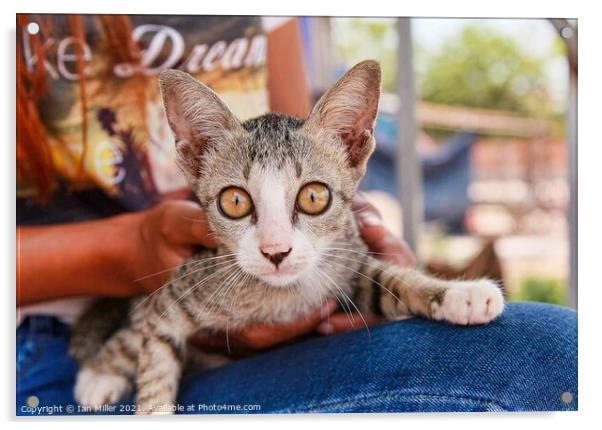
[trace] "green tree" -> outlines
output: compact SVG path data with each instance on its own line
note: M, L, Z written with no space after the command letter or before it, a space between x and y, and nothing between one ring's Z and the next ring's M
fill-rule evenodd
M395 91L395 66L397 42L397 37L395 27L395 18L333 18L333 24L335 48L342 60L349 66L366 59L373 59L381 62L383 86L384 91Z
M515 40L498 34L491 30L477 26L469 26L455 37L444 43L438 52L431 54L419 49L419 54L424 56L423 60L424 68L418 74L420 95L422 100L451 105L508 110L533 116L549 116L551 112L548 92L546 86L544 71L545 58L538 58L524 52Z
M415 65L418 94L422 100L449 105L506 110L537 117L560 117L562 113L554 111L554 104L551 100L544 71L548 60L565 56L563 41L558 37L550 52L537 56L527 52L516 39L499 33L490 28L471 24L445 42L434 52L429 51L416 40L414 46ZM334 18L333 23L335 50L347 66L367 58L372 58L381 62L383 73L383 90L389 92L395 91L395 84L397 39L395 18Z
M522 280L518 291L511 296L512 300L523 301L529 301L542 302L562 305L566 305L566 283L559 279L550 279L529 277Z

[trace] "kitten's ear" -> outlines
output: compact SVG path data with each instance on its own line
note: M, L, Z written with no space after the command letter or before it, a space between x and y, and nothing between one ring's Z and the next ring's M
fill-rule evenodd
M178 164L190 182L194 183L199 177L201 173L202 155L210 146L217 142L231 139L233 135L243 130L241 124L226 106L215 92L186 73L178 70L165 70L159 74L159 84L168 122L175 138Z
M377 113L380 93L381 72L379 62L368 60L357 64L335 83L322 97L314 107L304 127L311 134L323 139L325 131L328 138L338 138L346 146L349 164L359 178L364 174L367 161L374 149L375 144L373 134L374 125Z

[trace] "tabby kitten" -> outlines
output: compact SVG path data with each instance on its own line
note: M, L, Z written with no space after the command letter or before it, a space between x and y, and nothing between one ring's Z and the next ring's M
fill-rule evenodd
M344 311L376 312L391 320L417 316L463 325L488 323L501 313L505 304L499 288L490 280L462 281L442 281L409 268L401 268L375 259L360 238L350 204L375 145L373 132L380 91L380 67L375 61L365 61L350 69L319 101L306 121L271 113L240 123L213 91L180 70L162 71L159 81L168 121L175 137L178 162L207 215L210 226L224 244L216 250L200 250L174 274L171 281L153 294L131 300L128 321L105 342L98 352L83 363L77 377L75 397L79 403L92 407L116 402L135 386L138 414L167 412L175 401L186 350L186 338L198 331L231 330L258 323L288 323L322 304L326 299L335 297ZM72 349L75 355L82 339L74 336Z

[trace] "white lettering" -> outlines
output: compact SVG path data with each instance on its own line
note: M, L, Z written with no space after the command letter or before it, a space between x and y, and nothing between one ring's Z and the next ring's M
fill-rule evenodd
M267 37L264 35L257 35L252 39L250 48L244 63L247 66L259 66L266 63L267 51L266 47L267 41Z
M23 52L26 63L27 68L30 72L34 72L34 66L37 62L38 58L32 52L30 40L30 36L27 31L23 31L23 40L24 52ZM54 42L54 38L48 38L42 46L42 49L44 53L44 67L53 79L57 80L60 76L57 71L53 66L46 58L45 53L47 49L51 47Z
M226 49L226 43L223 41L218 41L212 46L202 62L203 69L206 71L210 71L214 69L216 65L216 61L219 57L223 55L223 54Z
M186 68L189 73L195 73L199 71L201 67L201 61L203 56L206 52L208 48L206 44L201 45L195 45L188 59L186 64Z
M115 65L113 71L117 77L128 78L140 72L150 76L159 74L161 70L172 68L182 60L186 50L185 41L181 33L169 26L153 24L143 24L133 29L132 38L137 43L148 42L148 46L141 51L142 55L140 64L124 63ZM193 46L186 60L180 68L192 74L204 71L208 72L220 67L226 70L236 69L246 66L256 67L265 64L267 55L267 39L265 35L256 35L252 39L241 37L229 43L223 40L217 41L213 45L201 44ZM61 78L76 82L80 78L77 72L78 55L73 45L80 43L76 38L66 37L59 42L56 51L56 64L45 57L46 52L50 52L56 42L53 38L46 39L42 47L44 51L44 68L54 80ZM38 59L31 46L31 35L23 30L23 53L27 69L33 73ZM91 47L84 41L81 45L85 65L84 72L87 76L90 72L88 64L92 59Z
M83 59L85 63L91 60L91 52L90 48L86 43L82 43L73 37L67 37L59 43L57 54L57 66L60 73L66 80L77 81L80 79L75 66L72 71L67 68L68 63L76 64L78 57L76 53L68 53L68 48L77 44L81 44L83 53ZM88 68L84 66L84 75L88 74Z
M229 45L224 54L222 58L222 65L225 70L233 69L237 69L242 66L243 58L247 50L248 44L248 40L245 38L240 38L235 40Z
M143 35L150 32L155 32L147 49L142 51L142 70L145 75L157 75L161 70L173 67L181 58L184 52L185 46L184 39L178 31L170 27L161 25L149 24L145 24L135 28L132 35L133 39L138 43ZM132 65L124 64L116 65L114 70L117 75L121 77L128 77L132 75L136 72L136 68ZM171 42L171 50L168 56L161 64L152 66L159 57L163 51L168 41Z

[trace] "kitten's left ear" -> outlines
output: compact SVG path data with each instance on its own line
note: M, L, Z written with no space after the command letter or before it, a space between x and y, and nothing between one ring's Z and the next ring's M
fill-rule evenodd
M357 64L335 83L322 97L314 107L304 127L308 134L323 138L326 131L327 138L338 138L346 147L349 165L353 170L358 180L364 173L367 161L374 149L375 145L373 134L374 125L377 113L380 93L381 73L379 62L368 60Z
M159 76L159 83L167 119L175 137L177 157L176 161L192 185L200 178L203 167L202 162L204 153L213 148L220 143L231 139L235 135L243 132L241 124L215 92L186 73L178 70L164 70Z

